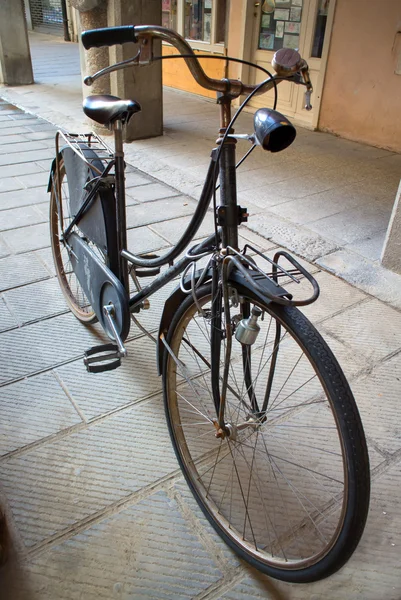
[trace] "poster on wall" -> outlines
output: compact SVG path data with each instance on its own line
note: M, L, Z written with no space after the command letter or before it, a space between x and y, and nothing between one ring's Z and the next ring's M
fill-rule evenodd
M284 21L277 21L276 24L276 29L275 34L276 38L283 38L284 30Z
M277 50L283 47L299 48L300 44L299 36L300 36L303 0L263 0L261 8L261 12L259 24L259 33L258 48L265 50ZM327 0L319 0L321 3Z
M285 23L285 32L288 33L299 34L300 32L300 23L298 22L294 22L290 21Z
M266 14L263 14L261 20L261 27L264 28L269 28L271 20L271 16Z
M274 42L275 38L274 34L270 33L262 33L260 37L259 43L259 47L260 49L269 50L273 50L274 48Z
M284 35L283 46L286 48L297 49L298 51L299 47L299 36L297 35L290 35L286 34Z
M301 8L299 7L292 7L291 9L290 16L290 20L293 21L300 21L301 19Z
M274 12L274 17L273 17L275 21L281 20L285 21L289 19L289 10L287 9L276 9Z

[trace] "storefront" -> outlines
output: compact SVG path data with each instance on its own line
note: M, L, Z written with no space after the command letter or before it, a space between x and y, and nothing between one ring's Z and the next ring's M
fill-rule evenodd
M226 55L227 25L229 16L228 11L229 0L162 0L162 24L166 27L173 29L186 38L194 50L199 54L207 54L221 56ZM168 86L208 96L214 97L214 93L199 87L193 79L184 63L180 58L173 60L166 60L163 65L163 83ZM202 66L210 77L225 77L225 62L206 58L201 60ZM168 45L164 45L162 54L177 55L178 53Z
M325 68L335 0L262 0L258 2L245 0L163 0L163 25L170 27L185 37L195 51L223 56L227 54L253 62L267 69L271 68L271 61L275 51L283 47L296 48L309 64L315 92L313 96L313 109L309 112L304 110L304 90L298 86L285 82L280 85L278 109L305 126L316 127ZM194 84L185 64L180 61L169 60L164 63L163 76L165 85L205 95L211 95ZM225 61L203 59L203 66L211 77L223 76L240 77L245 81L253 83L261 81L264 76L262 72L245 67L230 66L227 74L225 70ZM272 102L272 95L255 98L251 106L258 107ZM163 50L164 54L176 53L166 45Z

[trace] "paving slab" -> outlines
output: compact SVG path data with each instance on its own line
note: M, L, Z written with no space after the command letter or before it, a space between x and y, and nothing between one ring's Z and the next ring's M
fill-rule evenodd
M307 223L309 228L326 238L335 240L343 245L364 239L382 230L387 226L391 213L391 207L386 208L373 206L374 207L360 207L340 212L334 215ZM363 221L361 224L361 218L363 214Z
M135 406L81 431L34 448L25 453L1 462L0 467L2 486L10 504L21 536L27 546L37 545L50 536L70 531L76 523L97 513L177 470L177 463L167 434L167 430L160 398Z
M158 223L154 223L151 227L153 231L154 231L167 240L171 244L175 244L180 239L191 219L191 217L181 217ZM213 215L209 211L206 215L204 220L200 226L194 238L195 240L206 237L214 231Z
M206 551L181 514L175 501L171 499L162 491L116 515L112 515L69 540L53 548L51 561L47 554L36 557L25 570L23 580L27 581L25 588L16 582L12 583L13 593L20 594L15 600L24 600L22 594L38 594L44 600L76 600L80 597L86 600L129 598L133 600L169 600L173 598L194 599L223 575L219 567ZM57 578L60 571L65 574L61 583ZM88 571L92 574L88 580Z
M378 264L381 258L383 248L383 244L386 237L387 229L382 229L366 238L345 245L344 248L361 256L369 260Z
M10 310L5 301L3 297L0 297L0 331L4 331L14 327L18 326L18 322L14 314Z
M401 313L375 299L371 300L349 308L321 324L321 328L342 342L357 353L367 357L371 361L379 361L396 352L401 350L401 338L399 334L401 323Z
M50 246L50 240L49 223L42 223L37 224L24 227L15 228L9 231L3 232L3 238L7 244L13 251L16 254L20 254ZM40 220L43 220L41 216Z
M1 391L2 419L3 434L0 443L0 456L3 456L72 426L83 421L55 377L52 373L46 373L3 387Z
M14 177L14 176L30 174L35 173L39 173L43 171L42 167L37 163L20 163L22 164L9 165L0 167L0 177Z
M155 183L155 181L150 177L142 173L138 172L132 170L133 167L127 166L125 174L125 185L126 189L143 185L147 185L151 183Z
M23 188L24 187L22 183L17 178L13 177L6 177L0 180L0 193L3 192L11 191Z
M41 262L33 253L26 253L22 255L12 256L7 256L0 260L0 291L14 288L25 284L44 279L49 278L49 273Z
M48 199L48 195L45 188L42 186L39 188L32 188L27 192L23 189L16 191L4 192L0 193L0 210L20 207L21 206L25 206L42 202ZM37 167L37 163L31 163L34 165ZM25 186L21 186L22 189Z
M32 188L37 187L46 188L49 181L49 170L45 171L42 171L38 173L26 175L18 175L17 178L26 188ZM50 170L50 163L49 168Z
M89 348L100 343L105 343L105 336L97 327L87 328L83 327L71 313L57 316L50 320L46 320L31 324L13 331L0 333L0 361L3 366L0 375L0 384L4 384L23 377L40 371L49 369L61 363L80 357Z
M49 160L49 169L50 167L50 162L54 157L54 150L49 149L45 148L40 150L33 150L3 155L0 156L0 166L11 165L21 163L30 162L34 162L47 159Z
M330 272L336 274L341 273L350 283L371 295L384 301L401 310L401 301L400 286L401 276L386 269L377 261L372 262L347 247L347 248L337 250L328 255L317 258L317 263Z
M155 200L150 207L148 203L139 204L127 207L127 227L129 228L141 226L163 221L169 221L175 217L180 217L184 215L192 215L196 209L197 204L193 199L183 196L176 196L171 198L162 200Z
M256 215L251 221L246 224L248 228L280 245L284 246L309 261L313 261L320 257L331 253L338 249L338 244L332 240L321 236L315 232L307 229L298 227L293 224L270 213L264 210L264 213Z
M318 300L312 304L302 307L302 312L314 323L324 320L336 313L341 312L348 307L359 303L369 297L359 290L340 280L332 277L327 272L320 272L313 275L320 287L320 294ZM290 283L285 288L293 293L295 298L299 297L302 298L306 297L310 294L311 286L305 279L301 284Z
M34 251L32 254L37 257L37 259L46 269L49 274L56 277L56 272L54 264L52 251L50 247L46 248Z
M160 183L150 183L147 185L142 185L136 188L130 190L130 194L134 200L141 202L147 202L169 197L176 196L179 194L176 190L169 187Z
M127 245L130 251L134 253L145 253L155 251L166 247L170 245L168 241L147 227L135 227L135 228L127 230Z
M40 223L44 221L43 216L39 210L33 205L0 211L0 231L4 231L26 226Z
M369 374L353 382L352 387L364 424L366 435L375 442L376 446L389 453L396 453L401 447L401 407L400 403L401 389L401 355L399 354L375 367Z
M7 140L8 143L0 148L0 155L7 154L11 154L29 151L34 151L46 149L46 145L38 141L29 141L25 140L20 142L16 142L10 143L10 140Z
M65 390L88 421L158 393L160 402L161 380L157 375L156 358L156 346L153 341L145 337L127 343L128 356L124 361L122 367L112 372L96 374L85 372L82 359L57 368L56 373Z
M60 291L58 280L56 278L46 279L46 280L21 286L5 292L3 295L7 303L20 326L35 321L57 315L62 313L69 312L67 305Z
M5 243L0 234L0 259L5 257L9 255L11 251L10 249Z

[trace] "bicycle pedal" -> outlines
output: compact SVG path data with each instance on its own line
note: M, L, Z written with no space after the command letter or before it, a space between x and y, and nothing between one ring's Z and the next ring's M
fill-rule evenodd
M116 344L105 344L92 347L85 352L83 361L88 372L97 373L113 370L121 366L121 354Z

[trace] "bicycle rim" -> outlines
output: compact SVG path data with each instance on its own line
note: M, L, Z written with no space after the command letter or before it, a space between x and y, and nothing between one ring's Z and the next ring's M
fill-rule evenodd
M234 339L230 363L225 420L232 433L223 439L216 437L215 413L210 384L210 322L200 314L191 300L186 301L173 322L167 339L170 349L165 361L164 379L167 419L176 453L187 480L206 516L224 539L246 560L261 570L275 577L290 581L312 581L326 576L339 568L353 552L362 533L368 509L369 475L366 446L355 403L346 382L339 400L333 390L333 378L344 378L338 365L325 343L313 327L298 310L265 305L247 295L240 306L232 309L231 316L247 314L254 305L262 308L263 315L258 322L261 328L257 341L244 355L242 345ZM263 417L255 418L254 400L261 409L268 388L270 390L268 406ZM210 307L210 293L203 292L200 302L207 311ZM315 347L314 356L305 348L309 338ZM352 414L352 426L343 419L342 411ZM221 374L225 347L223 339L221 357ZM355 439L359 440L359 450L355 447Z

